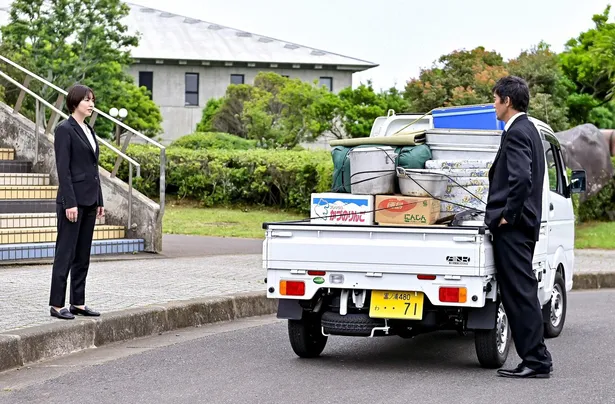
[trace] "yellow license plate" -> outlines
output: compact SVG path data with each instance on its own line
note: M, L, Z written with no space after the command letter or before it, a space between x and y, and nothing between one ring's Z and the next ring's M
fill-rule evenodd
M373 318L401 319L412 320L421 320L423 316L423 310L424 294L420 292L381 291L372 291L371 296L370 311L369 315Z

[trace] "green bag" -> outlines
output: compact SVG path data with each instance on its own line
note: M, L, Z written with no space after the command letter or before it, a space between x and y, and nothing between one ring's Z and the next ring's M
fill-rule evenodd
M346 193L351 193L350 183L351 184L350 160L348 155L352 148L353 147L339 146L335 146L331 152L334 166L333 175L333 186L331 192Z
M430 148L425 144L415 146L405 146L396 148L396 153L398 154L396 162L396 167L401 167L407 169L424 169L426 161L432 159L432 154Z

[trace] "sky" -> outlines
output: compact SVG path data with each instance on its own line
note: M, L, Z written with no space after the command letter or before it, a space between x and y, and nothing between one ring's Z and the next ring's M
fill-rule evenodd
M603 12L609 2L605 0L518 0L514 2L500 2L484 0L441 0L437 1L393 0L197 0L129 0L133 3L303 45L373 62L380 66L353 75L353 87L371 80L376 90L394 87L402 89L408 80L418 76L422 68L429 68L441 55L462 49L470 50L478 46L497 51L507 60L544 40L557 52L564 50L565 42L593 26L592 16ZM615 9L611 14L610 22L615 19Z

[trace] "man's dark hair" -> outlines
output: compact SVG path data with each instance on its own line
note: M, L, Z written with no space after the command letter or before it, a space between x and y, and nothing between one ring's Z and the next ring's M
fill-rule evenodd
M519 112L527 112L529 104L530 96L529 88L525 80L516 76L507 76L507 77L500 78L493 88L492 92L498 95L502 102L505 102L507 96L509 97L512 107Z
M85 99L89 94L93 100L95 100L95 96L93 91L89 87L80 84L76 84L69 88L67 97L66 98L66 104L68 109L70 113L73 113L81 101Z

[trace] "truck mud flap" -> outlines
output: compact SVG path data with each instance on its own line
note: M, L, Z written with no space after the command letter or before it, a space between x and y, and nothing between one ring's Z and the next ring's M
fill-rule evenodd
M301 320L303 313L303 309L300 304L299 300L279 299L278 309L277 316L278 319Z
M495 328L497 316L497 306L495 301L489 299L485 302L485 306L481 308L476 308L468 310L467 325L467 329L482 329L486 330Z

